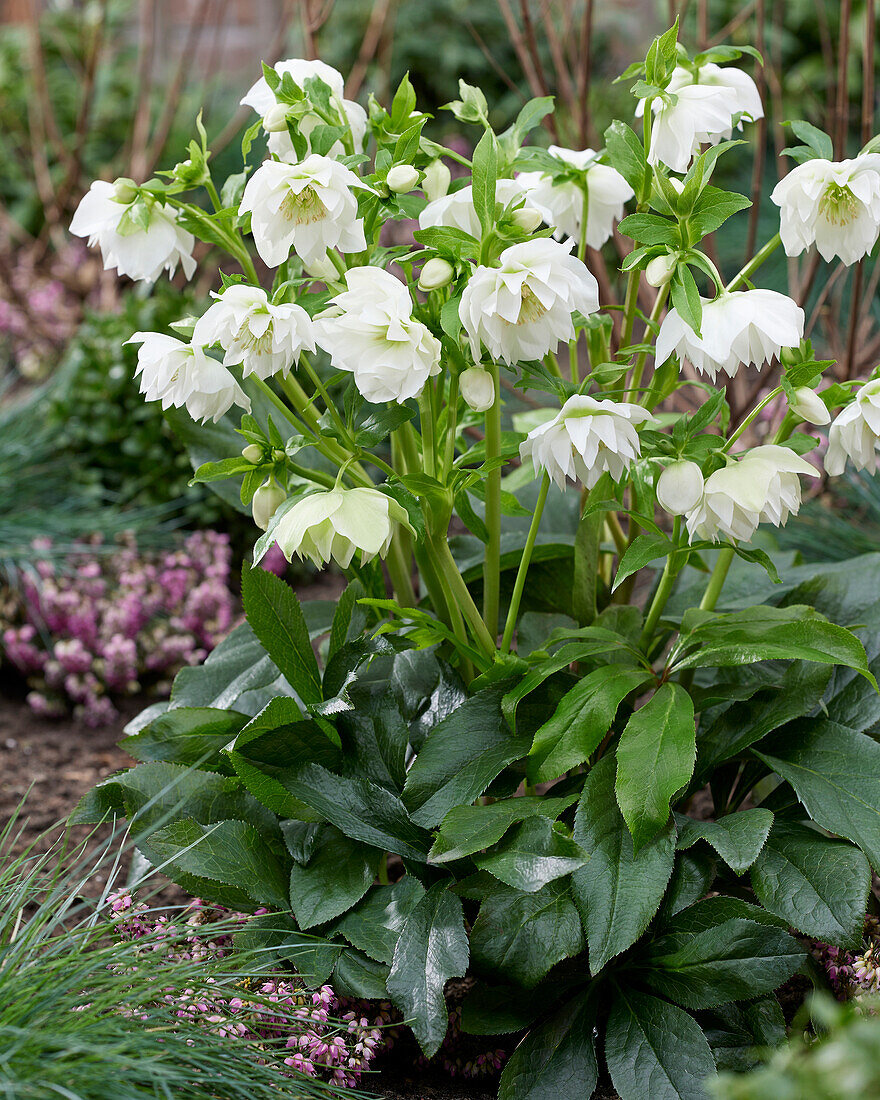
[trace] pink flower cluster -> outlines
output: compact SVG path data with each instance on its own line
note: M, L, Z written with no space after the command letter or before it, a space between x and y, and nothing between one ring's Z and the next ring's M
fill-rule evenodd
M880 992L880 918L868 913L866 917L862 950L849 951L824 943L813 943L812 954L823 967L835 996L842 1000L846 1000Z
M58 565L39 553L49 548L43 544L34 546L36 576L25 577L11 617L0 625L3 653L28 679L33 688L27 699L34 710L45 715L63 714L69 708L88 725L99 726L112 720L116 713L113 697L137 692L147 685L166 682L180 667L199 663L229 630L234 619L234 601L229 586L231 555L228 536L212 531L200 531L189 535L177 549L163 552L142 552L130 537L110 552L96 541Z
M241 996L229 997L212 988L217 983L208 975L200 986L162 992L162 1000L178 1018L210 1028L217 1035L259 1043L265 1053L275 1052L279 1065L311 1077L325 1080L343 1088L355 1088L379 1050L383 1039L384 1015L372 1021L362 1012L347 1011L339 1015L340 1003L328 984L311 993L286 974L260 980L251 993L243 982ZM166 959L198 961L224 958L233 949L228 924L246 922L250 917L194 899L184 931L143 904L136 904L130 892L119 892L107 898L119 933L124 940L140 942L140 951L160 951ZM212 933L212 924L223 920L227 926Z

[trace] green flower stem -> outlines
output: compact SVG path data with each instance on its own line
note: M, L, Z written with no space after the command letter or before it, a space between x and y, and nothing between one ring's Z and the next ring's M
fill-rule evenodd
M419 397L420 424L422 440L422 460L424 472L428 477L436 478L436 451L435 428L430 389L427 384Z
M501 651L504 655L509 652L530 562L537 536L540 522L550 486L550 478L545 473L539 492L531 525L527 537L518 569L501 643Z
M621 557L626 550L629 541L621 526L617 512L613 511L608 511L605 518L608 529L617 551Z
M206 179L204 184L213 205L215 212L219 212L222 208L220 196L214 183L209 174L207 179Z
M254 373L250 375L248 381L259 390L278 410L295 429L298 433L302 433L304 424L294 414L275 392L267 382Z
M585 172L581 187L583 195L583 205L578 250L578 257L581 261L585 261L587 246L588 212L589 196L589 188Z
M407 552L408 532L402 526L398 525L392 538L386 562L387 569L398 604L405 607L415 607L417 602L412 582L411 553Z
M339 274L344 285L345 279L347 269L345 262L340 254L334 249L327 249L327 255Z
M731 291L735 289L742 283L749 280L751 276L781 244L781 237L778 233L773 236L735 276L727 285L726 290Z
M563 376L561 368L557 357L554 353L549 352L544 357L543 362L545 367L549 373L561 379Z
M652 168L647 159L650 150L653 115L652 110L653 97L649 97L644 100L643 129L643 146L646 160L644 181L637 197L637 212L643 212L651 195ZM641 271L635 267L629 272L624 307L624 319L619 348L627 348L631 341L638 301L638 293Z
M450 375L448 399L447 404L447 415L446 432L444 448L444 479L447 484L452 473L455 453L455 440L457 428L459 397L459 375L453 371Z
M487 628L455 562L448 544L446 532L440 532L430 537L428 548L433 555L434 562L449 594L450 601L456 603L464 617L480 649L493 661L497 652L495 640Z
M485 522L489 539L486 547L483 572L484 586L483 621L493 639L497 638L500 596L501 483L501 467L489 471L486 479L485 498ZM487 463L498 458L501 446L501 404L499 366L493 362L488 368L493 380L495 399L485 418L485 442Z
M789 409L783 418L773 439L773 443L777 445L783 443L789 438L801 419L800 417Z
M624 321L619 345L620 349L627 348L631 341L638 300L638 292L640 280L640 271L635 268L629 272L624 307Z
M347 446L354 451L355 447L354 442L337 407L329 394L318 373L305 354L301 352L299 362L304 369L323 400L327 409L334 421Z
M722 450L729 451L732 446L740 437L765 407L783 391L783 387L779 386L772 391L756 405L754 409L747 415L723 446Z
M680 567L678 563L679 553L678 545L681 533L681 516L675 516L672 535L673 549L667 556L663 572L646 617L640 641L640 647L647 655L658 622L672 592Z
M644 369L649 352L647 349L640 352L634 367L630 386L625 399L639 401L639 392L641 388ZM659 317L665 305L669 289L669 282L659 289L650 316L650 322L659 321ZM651 338L652 334L650 328L645 332L646 342ZM650 388L645 395L646 401L650 393Z
M336 480L332 475L321 470L303 466L288 460L287 465L288 469L304 479L309 480L324 486L329 489L335 488Z
M278 380L281 387L302 419L314 433L320 432L319 417L314 408L313 399L308 396L293 374L289 374L285 377L278 375Z
M718 600L735 554L734 548L726 547L721 550L699 606L700 610L714 610Z

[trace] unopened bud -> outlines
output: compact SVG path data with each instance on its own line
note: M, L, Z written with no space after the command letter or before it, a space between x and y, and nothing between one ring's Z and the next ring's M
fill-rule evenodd
M428 200L433 201L446 195L451 181L451 171L439 158L430 163L425 169L422 187Z
M460 391L467 405L476 412L484 412L491 408L495 401L495 392L494 381L491 374L483 368L477 367L471 367L462 372L459 378Z
M138 192L137 186L132 179L125 177L119 177L114 184L114 199L118 202L127 205L131 203L137 198Z
M704 489L704 480L699 466L692 461L682 460L671 464L662 471L656 483L656 492L658 502L664 510L673 515L680 515L689 511L697 505L702 497Z
M670 279L676 267L676 262L672 255L667 254L655 256L648 264L645 270L645 277L648 284L656 288L663 287Z
M335 266L325 252L322 257L310 263L304 265L305 270L308 275L315 279L320 280L326 283L335 281L339 279L339 274Z
M405 193L410 191L419 183L419 171L411 165L400 164L391 168L386 177L386 184L390 191L397 193Z
M794 400L790 403L791 411L805 421L817 425L824 425L829 423L831 419L830 412L818 394L808 386L798 387L794 392Z
M679 196L684 191L684 182L674 177L670 176L668 179L669 183Z
M534 232L542 223L542 215L532 207L524 206L513 211L510 216L512 223L523 232L528 233Z
M287 493L271 478L257 489L252 500L252 512L255 524L262 530L266 530L272 517L278 508L287 499Z
M448 261L440 257L435 257L428 260L422 267L418 282L419 288L426 292L444 287L450 284L455 275L455 269Z
M284 132L287 130L288 114L288 105L281 103L275 103L266 113L263 117L262 126L265 132L272 133Z
M241 453L243 458L247 461L255 465L263 462L263 448L257 444L251 443L244 447Z

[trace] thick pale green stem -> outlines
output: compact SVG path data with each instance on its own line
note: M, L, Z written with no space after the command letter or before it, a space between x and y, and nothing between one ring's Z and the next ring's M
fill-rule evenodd
M776 388L763 398L745 418L735 431L731 435L722 448L725 451L729 451L732 446L741 436L765 407L781 393L784 391L782 386Z
M755 271L759 268L781 243L781 236L777 232L734 277L726 287L727 291L735 290L740 284L748 280Z
M681 529L681 516L676 516L674 522L672 540L674 548L667 556L663 572L646 617L640 641L640 645L644 652L648 653L660 617L672 592L679 569L677 564L678 550L678 545Z
M436 477L436 455L435 428L431 398L427 384L419 398L420 422L422 441L422 457L424 473L431 478Z
M714 610L718 600L736 551L728 547L721 550L712 573L710 579L699 606L700 610Z
M399 529L392 539L386 563L396 599L399 604L406 607L415 607L417 602L411 575L411 557L405 550L402 537L403 529Z
M488 538L485 554L483 576L484 582L483 621L493 640L497 637L499 610L500 573L501 505L501 468L497 467L488 472L485 489L485 521ZM495 400L485 417L485 441L487 462L496 459L500 453L501 441L501 402L499 368L496 362L488 368L492 376L495 393Z
M326 389L318 373L305 355L301 353L299 363L304 369L323 400L329 412L347 445L353 445L353 441L348 432L344 421L335 404Z
M455 601L463 614L473 635L479 646L490 658L494 659L496 652L495 638L489 633L452 556L445 532L430 538L429 551L433 551L434 562L449 594L451 599Z
M643 373L649 350L643 350L639 355L634 366L631 383L627 396L627 400L637 400L642 383ZM669 285L668 283L659 289L650 317L651 322L657 322L665 304ZM648 343L651 337L650 328L645 334L644 342Z
M540 488L533 517L518 569L501 643L501 652L505 654L509 652L529 566L539 528L540 522L550 485L549 475L545 475Z

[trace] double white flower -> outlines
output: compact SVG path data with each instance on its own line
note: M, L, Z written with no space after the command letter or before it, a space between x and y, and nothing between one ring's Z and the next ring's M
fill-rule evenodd
M187 279L191 278L197 265L192 255L194 236L179 225L174 211L148 199L136 199L146 205L148 220L146 229L133 222L120 230L120 222L131 209L132 202L119 201L118 193L124 197L130 189L123 184L119 186L103 181L95 181L80 202L71 223L70 230L75 235L88 238L89 245L100 247L105 270L116 269L120 276L126 276L136 281L154 282L165 269L172 276L179 262Z
M305 92L305 82L312 78L320 78L331 90L331 101L350 128L356 150L362 150L367 123L367 113L358 103L344 98L344 79L339 71L319 60L287 59L273 66L280 77L289 74L297 86ZM294 150L286 124L287 109L285 104L278 103L274 93L264 77L260 77L251 87L241 101L242 105L252 107L263 119L263 125L268 134L268 146L270 153L282 158L293 159ZM298 130L307 140L314 129L325 122L316 112L309 112L297 121ZM331 155L340 156L344 150L341 142L336 142L330 150Z
M216 300L196 323L193 333L193 343L206 347L218 344L225 350L224 365L242 364L244 377L253 374L264 380L278 373L286 375L303 350L315 351L315 341L311 319L302 307L294 304L273 305L263 289L244 284L233 284L220 293L211 293Z
M586 243L593 248L600 248L612 234L614 222L623 218L624 205L635 193L620 173L609 165L597 163L595 151L589 148L579 151L551 145L548 152L583 172L587 194L587 208ZM529 203L540 212L546 224L555 228L557 240L569 237L579 241L584 213L584 189L576 182L568 179L555 184L552 176L538 171L518 174L517 182L525 188Z
M880 449L880 378L868 382L859 389L854 400L840 412L829 429L829 444L825 459L825 469L831 476L838 476L843 473L848 458L860 470L876 468Z
M346 271L346 290L332 299L333 307L315 319L314 327L317 341L330 355L336 369L352 372L359 392L370 402L403 401L420 395L428 378L440 372L441 345L424 324L413 319L411 300L406 286L387 271L376 267L357 267Z
M358 487L349 489L338 486L330 490L316 492L297 501L284 511L273 528L275 539L289 562L296 554L301 560L307 558L318 568L334 559L343 569L348 567L355 553L359 551L362 563L368 562L378 554L383 557L387 554L397 523L408 524L407 514L400 504L376 489Z
M794 257L814 244L825 261L838 257L847 265L852 265L873 249L880 233L880 152L838 162L821 159L812 159L795 167L774 188L770 198L780 209L780 234L786 254Z
M741 365L761 367L779 355L782 348L798 347L804 331L804 311L789 297L774 291L758 289L742 292L722 292L715 300L700 299L702 306L702 336L698 336L673 307L662 321L656 344L656 362L659 367L673 354L690 361L695 368L714 382L719 371L734 377Z
M590 490L604 473L609 473L614 481L620 482L630 465L640 456L640 443L637 429L647 423L657 423L653 415L639 405L576 395L568 399L554 418L531 431L520 447L521 460L532 462L537 477L545 473L563 490L566 486L566 479L579 480Z
M670 98L657 98L652 101L653 122L648 160L652 164L662 163L674 172L685 173L693 156L703 142L713 144L731 136L734 125L741 126L742 121L755 121L763 117L763 108L756 85L746 73L730 66L722 67L710 63L701 66L697 72L680 66L675 69L667 89ZM640 117L645 107L642 101L636 113Z
M364 186L356 174L331 158L312 154L299 164L266 160L247 181L240 206L240 213L250 212L252 216L252 231L258 254L269 267L278 267L294 249L306 265L316 264L324 258L328 249L335 248L344 253L357 252L366 248L362 218L357 217L357 202L351 188Z
M573 243L560 244L545 237L508 247L500 256L497 267L477 266L462 295L459 314L470 340L474 361L479 364L482 356L480 345L482 340L492 357L511 364L539 359L575 334L572 314L575 310L586 316L599 308L597 281L582 262L570 254Z
M420 213L418 219L420 229L438 226L457 229L479 239L482 232L478 216L474 207L472 186L468 185L453 193L444 195L429 202ZM495 201L505 206L523 197L526 193L520 177L516 180L503 178L496 181Z
M137 332L125 343L140 343L136 373L140 375L140 388L147 400L161 400L163 409L185 406L193 420L206 421L211 418L216 423L235 403L250 412L250 401L227 368L206 354L201 346L182 342L168 335L150 332Z
M801 504L801 486L798 474L815 477L820 475L812 465L789 449L778 445L767 445L754 448L742 458L715 472L706 479L701 500L687 515L687 528L691 542L696 538L717 541L720 534L738 542L749 542L761 522L768 522L776 526L784 526L790 514L796 514Z

